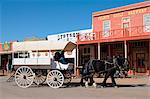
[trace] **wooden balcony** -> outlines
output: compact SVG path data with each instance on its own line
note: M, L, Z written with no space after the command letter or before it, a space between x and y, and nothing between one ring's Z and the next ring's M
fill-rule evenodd
M89 33L85 33L78 35L78 41L77 39L78 44L94 43L101 42L111 42L116 41L131 40L147 39L150 39L150 26L135 26L137 27L132 27L124 29L118 29L107 31L101 31Z

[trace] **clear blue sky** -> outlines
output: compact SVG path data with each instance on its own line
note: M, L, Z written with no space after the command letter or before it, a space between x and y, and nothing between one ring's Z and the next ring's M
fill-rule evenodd
M39 37L44 38L48 35L57 33L85 29L89 29L91 28L92 16L92 12L100 11L113 8L131 4L141 2L145 0L0 0L0 42L3 42L8 41L17 40L21 41L28 37Z

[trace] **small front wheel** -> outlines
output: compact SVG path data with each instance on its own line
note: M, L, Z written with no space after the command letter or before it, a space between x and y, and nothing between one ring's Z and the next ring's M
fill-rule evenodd
M64 77L62 73L58 70L54 70L50 71L47 75L47 77L46 81L48 85L52 88L59 88L63 85L64 79Z

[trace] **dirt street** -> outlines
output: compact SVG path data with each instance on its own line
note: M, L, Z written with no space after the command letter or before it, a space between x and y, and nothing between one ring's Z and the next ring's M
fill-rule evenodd
M31 87L24 89L17 86L14 81L12 82L6 82L7 78L7 76L0 77L0 99L150 99L150 77L138 78L132 78L120 79L116 79L117 85L118 83L119 88L115 88L111 87L103 88L98 87L96 88L88 87L90 88L81 87L79 84L80 79L78 78L74 79L69 87L63 87L58 89L54 89L50 88L47 84L45 84L42 86L37 87L37 86L33 84ZM99 79L95 79L95 81L99 84L103 79L101 78ZM109 79L108 84L110 81Z

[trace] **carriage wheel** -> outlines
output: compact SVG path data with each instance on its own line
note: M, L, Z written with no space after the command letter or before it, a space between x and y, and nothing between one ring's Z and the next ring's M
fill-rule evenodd
M64 81L64 77L62 73L60 71L56 70L53 70L49 72L47 76L47 80L46 80L48 85L52 88L58 88L62 86Z
M67 72L63 75L65 76L64 83L68 85L69 85L72 79L71 77L72 77L70 72L69 71L65 71Z
M46 76L40 75L35 75L34 82L36 85L39 85L44 83L46 79Z
M42 70L33 70L35 73L34 83L37 85L43 84L45 82L46 78L46 76L44 76L44 74Z
M26 88L30 86L33 82L35 75L30 67L24 66L22 66L18 68L15 74L15 81L18 86L22 88Z

